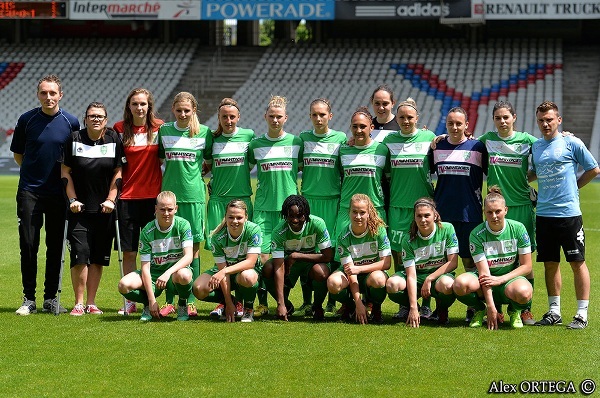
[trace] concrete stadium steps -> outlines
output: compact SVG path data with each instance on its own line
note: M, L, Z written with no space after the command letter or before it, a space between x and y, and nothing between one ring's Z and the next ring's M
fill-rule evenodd
M592 130L596 114L596 106L599 99L600 71L600 45L576 45L574 46L565 46L563 55L564 63L563 106L561 110L563 117L562 129L570 131L577 135L586 145L590 145Z
M258 62L266 51L266 47L199 47L193 57L181 79L167 100L159 110L161 117L165 120L174 120L171 110L172 100L179 91L187 91L192 93L199 102L199 118L202 123L206 123L209 119L215 115L219 104L224 97L231 97L237 100L235 96L236 91L248 81ZM217 124L209 124L210 129L215 129Z

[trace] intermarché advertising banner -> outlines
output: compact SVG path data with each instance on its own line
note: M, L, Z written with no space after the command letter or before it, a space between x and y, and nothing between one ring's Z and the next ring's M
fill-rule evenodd
M200 0L92 0L83 1L75 0L71 0L69 9L70 13L70 19L77 20L104 20L113 19L136 20L200 20Z
M563 0L475 0L473 6L473 13L477 15L483 15L485 20L553 20L576 19L600 19L600 0L575 0L575 1Z
M379 1L365 0L360 0L354 1L336 1L335 18L341 20L366 19L378 19L382 20L397 19L429 19L452 18L471 18L471 0L444 0L443 2L439 0L399 0L395 1L383 0Z
M335 17L335 0L230 0L202 0L200 20L221 20L226 19L249 20L269 19L276 20L333 20Z

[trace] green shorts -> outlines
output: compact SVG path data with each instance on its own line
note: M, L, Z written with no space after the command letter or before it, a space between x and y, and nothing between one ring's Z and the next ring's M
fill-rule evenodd
M518 276L511 279L504 284L492 287L492 291L494 303L498 308L503 304L510 304L511 300L505 295L505 290L507 286L516 280L521 279L528 280L523 276ZM468 272L474 274L478 279L478 272ZM483 301L485 299L479 298Z
M189 203L183 202L185 203L178 203L178 208L177 215L184 218L190 223L192 231L193 243L199 243L205 239L204 230L205 230L206 210L206 204L201 202L195 202Z
M372 273L362 273L357 275L359 286L359 292L362 294L367 294L368 292L367 280L369 276ZM334 271L339 271L343 273L344 273L343 265L336 270ZM385 273L386 277L390 277L386 270L382 271Z
M156 281L165 271L150 267L150 273L152 282L152 286L154 293L155 297L158 297L163 291L163 289L156 289ZM167 289L175 290L174 284L172 280L172 275L167 282ZM142 277L142 272L140 268L140 270L133 271ZM192 272L192 270L190 266L185 267ZM145 290L143 287L139 290Z
M440 278L444 276L448 276L454 280L455 278L455 272L446 273L439 276L436 280L432 282L430 290L432 298L438 298L438 293L435 289L435 285ZM421 297L421 290L426 278L430 274L425 274L417 274L417 298ZM400 271L393 274L392 276L397 276L401 277L406 280L407 278L405 271Z
M310 207L310 213L319 217L324 220L328 231L333 248L335 248L337 235L335 228L338 215L340 198L326 199L319 199L306 197Z
M261 228L262 236L261 254L267 254L271 253L272 231L282 220L280 211L267 211L255 210L253 217L253 222L257 224Z
M236 280L236 278L239 273L234 273L236 274L230 274L230 284L231 282L230 289L231 291L235 291L238 287ZM212 276L216 274L219 270L217 266L213 266L213 267L203 272L203 274L207 274ZM261 272L255 268L251 269L258 274L258 281L260 281L261 276Z
M536 243L535 232L536 234L535 225L535 211L532 205L530 203L529 205L515 206L509 207L508 213L506 214L506 218L507 218L521 222L525 226L528 233L530 239L532 252L535 251L537 246Z
M294 287L299 277L305 278L305 280L309 280L309 274L312 268L316 263L307 262L303 261L296 261L292 266L289 273L286 277L286 285L291 288ZM331 272L331 265L328 263L324 263L329 269ZM311 211L312 214L312 208Z
M217 196L209 198L207 208L206 228L205 235L206 237L205 246L206 251L211 249L210 241L210 235L213 230L216 229L223 220L226 212L226 207L230 201L237 198L227 197L220 197ZM240 197L239 199L246 203L248 211L248 220L252 220L253 214L253 205L250 197Z
M388 236L390 240L391 250L398 252L402 251L401 243L403 237L410 229L411 224L414 219L414 212L413 208L390 207L388 217Z

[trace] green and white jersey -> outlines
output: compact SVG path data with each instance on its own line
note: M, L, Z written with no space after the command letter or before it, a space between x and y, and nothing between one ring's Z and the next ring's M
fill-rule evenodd
M165 169L162 182L162 190L168 190L174 192L177 196L177 202L198 203L205 203L206 199L205 185L201 175L201 167L203 159L203 155L206 145L206 139L210 132L208 127L200 124L200 131L194 137L190 137L188 128L182 130L176 126L176 122L169 122L162 125L159 130L159 158L165 159Z
M409 238L409 234L405 234L402 243L402 256L404 268L415 267L416 274L430 274L434 272L448 261L448 255L459 253L458 240L452 223L442 222L442 228L438 228L437 224L434 224L434 230L429 236L423 237L417 230L417 236L411 241Z
M341 186L341 166L339 156L340 147L347 142L345 133L330 129L327 134L319 135L312 130L301 132L300 137L303 142L303 160L302 187L301 191L303 196L321 199L336 198L340 198Z
M379 228L376 236L372 236L367 229L364 233L358 236L353 233L350 225L347 231L341 233L338 237L337 250L339 255L340 261L342 265L352 262L358 266L372 263L378 261L382 258L391 255L390 243L384 226Z
M254 205L254 209L260 211L279 211L285 199L290 195L298 193L297 184L297 177L299 164L302 160L303 146L300 138L285 132L281 137L272 138L265 134L249 143L248 155L250 167L257 164L257 187Z
M256 224L250 221L246 221L241 234L237 239L231 237L226 226L224 227L211 238L211 250L216 264L225 262L229 266L236 264L246 259L247 254L261 254L262 237L260 227Z
M523 224L517 221L505 218L505 225L502 231L494 232L489 228L487 221L479 225L471 232L469 240L470 244L470 251L475 263L486 260L492 276L498 276L507 274L518 266L519 255L524 254L531 253L531 245L529 236Z
M487 177L487 186L498 185L501 189L508 207L513 206L519 206L531 204L527 174L529 167L529 157L532 145L538 139L527 133L521 132L516 132L510 137L505 139L501 138L497 132L488 132L477 139L484 143L489 154L489 163Z
M368 146L351 146L345 145L340 148L340 155L343 172L340 207L349 208L350 198L357 193L363 193L370 197L375 207L384 207L384 196L381 185L382 176L389 161L389 152L386 145L372 140Z
M293 231L284 219L273 231L272 236L271 252L273 258L283 258L293 252L310 253L316 253L317 249L322 250L331 247L330 236L323 219L310 214L308 222L307 220L300 232Z
M432 131L421 129L407 136L399 131L391 133L384 138L383 143L388 147L390 154L390 206L404 208L412 208L416 200L422 197L433 197L433 188L428 157L428 153L431 141L436 137Z
M175 215L172 225L165 231L160 230L159 223L155 220L148 223L141 231L139 249L141 263L149 261L151 270L156 270L161 272L165 272L183 257L183 249L187 247L192 247L193 243L191 227L189 222L183 218Z
M251 196L252 192L248 159L248 147L251 140L255 138L254 131L249 129L237 128L235 132L231 134L227 134L223 133L216 137L211 134L208 135L205 153L205 159L208 164L212 164L212 174L211 183L212 195L222 197L238 198Z

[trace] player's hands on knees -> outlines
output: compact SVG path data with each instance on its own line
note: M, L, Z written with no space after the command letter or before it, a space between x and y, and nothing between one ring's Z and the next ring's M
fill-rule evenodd
M115 204L115 203L108 199L106 199L101 205L101 209L102 213L110 213L114 210Z
M278 319L288 321L287 316L287 309L284 303L281 303L277 305L276 315Z
M351 263L346 263L348 264L344 264L344 272L347 276L356 275L357 275L359 270L357 266L351 265Z
M212 291L213 290L217 289L220 285L221 281L223 280L224 276L223 272L220 271L218 272L212 276L209 282L209 287Z
M429 279L425 279L425 280L422 286L421 292L421 296L425 299L429 298L431 295L431 291L430 293L431 287L431 282Z
M366 324L368 323L366 307L365 306L360 299L356 304L356 319L357 323L362 324Z
M167 275L167 273L163 273L157 280L155 284L157 288L157 289L164 290L167 288L167 285L170 275Z
M225 305L225 308L226 322L235 322L235 318L236 306L233 302Z
M418 328L420 323L420 316L419 312L417 308L410 308L408 316L406 322L407 325L414 328Z
M479 281L480 285L484 287L489 287L498 286L503 283L502 282L499 278L491 275L480 275L479 277Z
M156 300L150 302L149 305L150 312L153 317L158 318L160 317L160 309L158 304Z
M487 324L488 330L497 330L498 328L498 313L494 305L490 306L488 306L487 311Z

